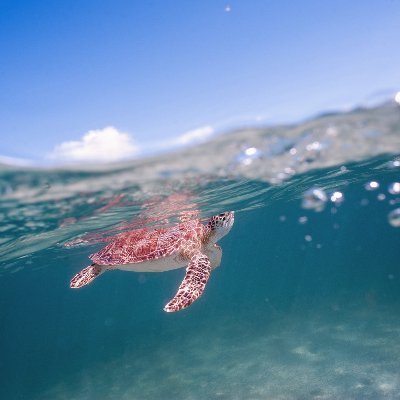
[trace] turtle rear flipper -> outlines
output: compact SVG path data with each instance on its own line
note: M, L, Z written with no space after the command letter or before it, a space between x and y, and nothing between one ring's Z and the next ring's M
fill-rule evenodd
M79 288L90 283L91 282L98 276L105 271L104 270L104 269L98 265L94 264L92 264L82 270L73 277L70 282L70 287L73 288Z
M211 269L211 264L209 259L205 254L198 252L191 259L186 270L186 274L174 298L168 302L168 304L164 307L164 311L169 312L174 312L185 308L192 304L195 300L201 296L203 292L210 275Z

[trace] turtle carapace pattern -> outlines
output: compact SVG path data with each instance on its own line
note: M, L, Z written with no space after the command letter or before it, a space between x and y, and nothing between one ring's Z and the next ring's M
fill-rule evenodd
M138 272L162 272L187 266L185 276L175 296L164 307L165 312L174 312L186 308L202 295L212 270L220 265L222 254L221 249L216 242L229 232L234 222L234 211L228 211L212 217L204 224L198 219L187 220L169 228L160 228L151 230L145 228L122 233L114 237L112 241L98 252L93 254L89 258L94 262L89 266L85 268L73 277L70 283L70 288L79 288L88 284L104 272L115 269Z

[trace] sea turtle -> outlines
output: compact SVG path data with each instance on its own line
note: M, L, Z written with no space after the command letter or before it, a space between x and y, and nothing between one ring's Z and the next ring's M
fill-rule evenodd
M89 258L94 262L74 276L70 283L70 288L79 288L90 283L94 279L105 271L116 269L139 272L162 272L187 266L185 276L175 296L163 309L167 312L175 312L187 307L202 295L212 269L218 267L221 261L222 249L215 243L229 232L234 222L234 212L230 211L212 217L204 224L198 219L186 220L172 227L149 230L144 228L118 234L110 243L98 252L93 254Z

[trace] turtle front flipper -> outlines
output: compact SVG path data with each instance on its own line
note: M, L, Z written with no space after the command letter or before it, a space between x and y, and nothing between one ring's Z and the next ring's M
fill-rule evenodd
M210 275L211 270L211 266L209 258L205 254L198 252L191 258L186 270L186 274L174 298L168 302L168 304L164 307L164 311L169 312L175 312L185 308L192 304L195 300L201 296L203 292Z
M85 268L73 277L70 282L70 287L73 288L79 288L90 283L91 282L98 276L105 271L104 270L104 269L98 265L94 264L91 265Z

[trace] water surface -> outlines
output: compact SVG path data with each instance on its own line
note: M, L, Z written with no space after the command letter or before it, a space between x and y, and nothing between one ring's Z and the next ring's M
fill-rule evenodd
M3 166L0 173L0 322L0 397L6 399L395 399L400 397L400 221L396 210L400 207L400 194L395 183L400 181L400 109L393 103L370 109L360 109L344 114L325 115L299 125L258 129L244 128L179 153L117 165L52 169L20 169ZM185 272L181 270L155 274L115 271L102 275L89 286L76 291L68 288L71 277L90 262L88 255L100 249L116 233L145 226L170 226L189 213L197 213L202 220L225 210L236 210L235 226L220 242L224 252L221 266L213 272L203 296L188 309L169 315L161 309L174 294Z

